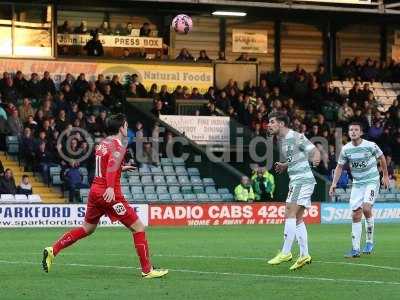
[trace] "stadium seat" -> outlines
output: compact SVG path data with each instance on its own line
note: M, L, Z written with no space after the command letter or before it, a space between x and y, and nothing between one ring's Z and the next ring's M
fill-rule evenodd
M28 198L27 199L27 195L20 194L16 194L15 197L15 201L18 202L27 202Z
M196 201L197 199L196 195L194 194L183 194L184 200L187 201Z
M6 139L6 145L7 153L13 155L15 155L19 153L19 143L18 136L7 136Z
M141 179L141 183L144 185L153 185L153 181L151 176L145 175L147 176L142 176Z
M139 168L139 174L142 175L150 175L151 173L150 168L146 167L143 167Z
M56 166L54 167L50 167L49 170L50 178L54 175L58 174L58 176L61 172L61 166Z
M131 193L127 194L124 193L124 197L126 201L131 202L133 201L133 197Z
M181 186L190 185L191 185L191 183L188 177L186 176L178 176L178 181Z
M175 169L177 175L186 175L184 176L188 175L188 173L185 167L183 166L176 166Z
M206 186L214 186L216 185L213 178L203 178L203 185Z
M200 177L198 176L192 176L190 179L192 185L195 186L202 186L203 184L203 183Z
M171 159L169 158L161 158L161 165L164 166L173 166L173 163Z
M0 198L2 202L3 201L6 202L11 201L9 202L15 201L15 199L14 195L10 194L1 194Z
M87 203L88 199L88 196L82 196L81 198L80 196L80 201L83 203Z
M218 193L215 187L213 186L206 186L205 188L205 192L208 194L216 194Z
M145 198L147 200L145 201L154 202L158 201L158 197L157 194L153 193L154 194L145 194Z
M152 166L150 169L151 174L154 175L163 175L163 171L161 167L157 166L156 168L156 166Z
M154 184L157 185L166 185L166 182L164 176L160 175L162 176L158 175L155 175L154 178Z
M166 181L168 186L175 185L179 185L178 181L176 177L177 176L166 176Z
M173 158L172 161L173 165L176 166L184 166L185 164L184 160L181 158Z
M63 185L63 181L61 179L60 174L54 174L51 178L51 184L56 186L59 185Z
M199 172L198 168L188 168L187 170L189 175L192 176L200 176L200 172Z
M171 195L167 193L162 193L164 194L159 194L158 196L158 200L160 201L164 201L166 202L171 201Z
M203 186L194 185L193 188L193 192L196 194L203 193L205 192Z
M183 195L179 193L173 193L175 194L171 194L171 200L174 201L178 201L176 202L180 201L183 201L184 199Z
M155 187L153 186L144 186L144 193L147 194L153 194L157 193L155 191Z
M169 166L163 166L162 168L164 175L176 175L175 171L172 165L171 166L167 165Z
M180 187L178 186L169 186L168 189L169 193L172 194L180 193Z
M79 167L80 174L81 173L84 177L84 175L88 175L88 171L86 167Z
M128 185L129 183L128 178L125 177L121 177L120 180L120 184L123 185Z
M128 181L129 185L133 186L134 185L141 185L140 177L138 176L129 176Z
M191 186L182 186L181 189L181 193L184 194L189 194L193 193L192 188Z
M142 193L137 193L139 194L132 193L132 197L133 201L135 201L140 202L145 201L145 195Z
M143 191L142 186L131 186L130 189L132 194L139 194L143 193Z
M157 194L161 195L160 194L168 193L168 191L167 186L156 186L156 190Z
M209 201L209 198L207 194L205 193L200 193L195 196L197 196L197 200L199 201L203 201L204 202Z
M211 193L209 194L208 195L208 196L211 202L212 201L221 201L222 199L221 195L217 193Z
M34 194L32 195L28 195L28 202L33 203L38 203L42 202L40 195Z
M124 195L126 194L130 194L131 193L130 188L129 186L121 186L121 190Z
M229 189L225 188L218 188L217 191L219 194L229 194L230 193Z
M221 194L221 197L223 201L232 201L234 200L234 196L230 193L226 193L228 194Z

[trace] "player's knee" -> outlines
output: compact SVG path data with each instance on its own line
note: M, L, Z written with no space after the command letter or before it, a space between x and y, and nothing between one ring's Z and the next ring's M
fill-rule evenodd
M362 212L361 208L358 209L353 211L352 218L354 223L355 222L360 222L362 217Z

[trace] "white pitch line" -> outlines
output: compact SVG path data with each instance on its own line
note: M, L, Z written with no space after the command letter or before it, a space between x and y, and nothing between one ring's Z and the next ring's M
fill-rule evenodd
M231 276L246 277L266 278L275 279L285 279L294 281L303 280L313 281L330 282L354 283L363 284L393 285L400 286L400 282L396 282L375 280L368 280L350 279L336 278L314 277L279 275L259 274L253 273L242 273L224 272L208 271L204 271L185 269L168 269L171 271L183 273L187 273L209 275ZM117 269L140 269L135 267L127 266L117 266L103 265L81 264L58 264L60 265L74 267L104 268ZM36 262L12 261L8 261L0 260L0 264L20 264L37 265L41 265Z
M158 254L153 254L150 256L159 257L165 257L191 259L213 259L238 260L261 261L266 261L268 258L256 257L247 257L225 256L218 256L196 255L180 255ZM400 271L400 267L396 267L376 265L361 263L341 262L329 261L313 260L313 263L329 264L338 265L346 265L360 267L380 269L394 271ZM62 256L77 256L75 255L83 256L92 256L92 254L86 253L78 253L80 254L72 253L63 253ZM103 256L122 256L127 255L126 253L104 253ZM28 253L24 252L23 254L28 254L41 255L42 253L37 252ZM1 254L10 254L8 253L0 253Z

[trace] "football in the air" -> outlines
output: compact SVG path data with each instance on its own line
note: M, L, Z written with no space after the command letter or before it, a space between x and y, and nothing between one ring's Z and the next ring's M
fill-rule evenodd
M173 20L171 25L175 32L182 34L187 34L192 30L193 24L192 18L184 14L178 14Z

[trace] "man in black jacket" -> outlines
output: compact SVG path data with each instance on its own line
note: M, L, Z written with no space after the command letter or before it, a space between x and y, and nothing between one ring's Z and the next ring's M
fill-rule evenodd
M84 46L84 50L86 50L88 56L94 56L99 57L104 55L104 52L103 47L100 40L99 41L99 36L97 32L96 31L91 33L92 39L88 41L86 45Z
M7 169L5 170L5 174L4 176L0 178L0 194L15 194L16 192L16 187L15 183L11 169Z

